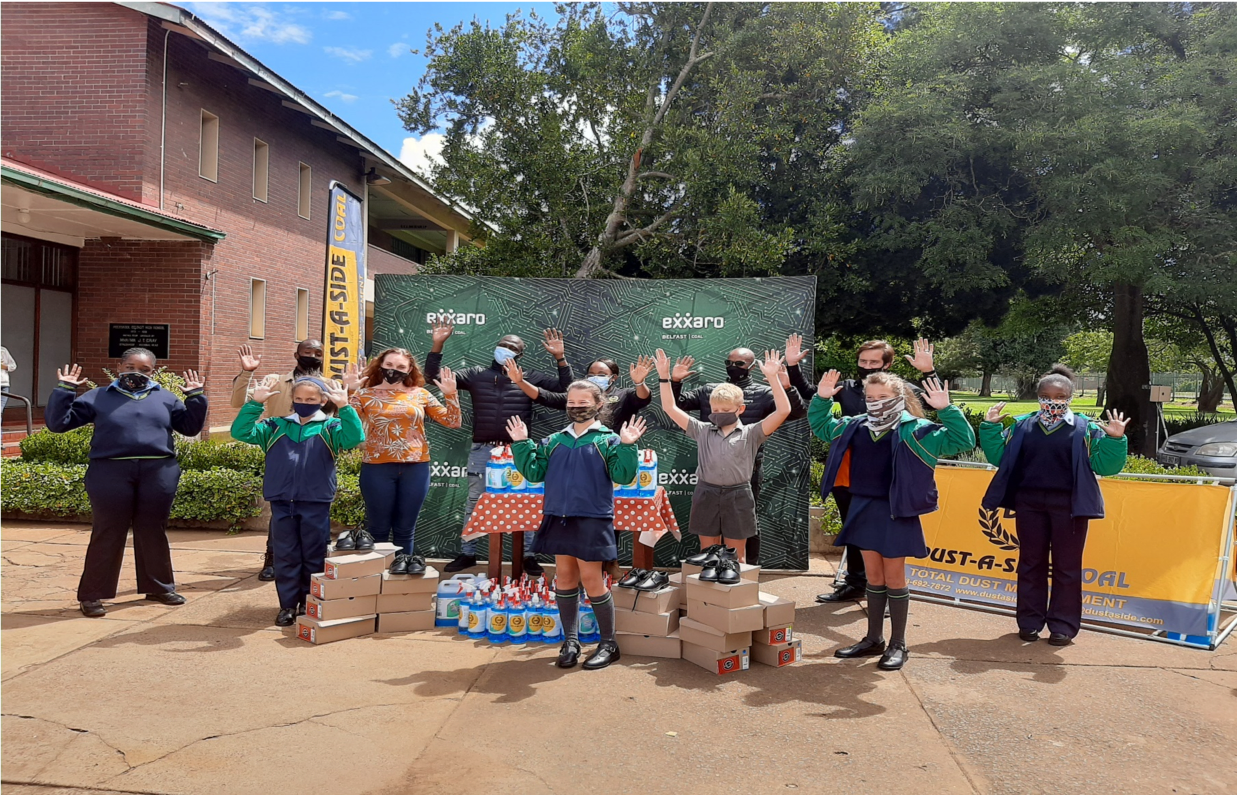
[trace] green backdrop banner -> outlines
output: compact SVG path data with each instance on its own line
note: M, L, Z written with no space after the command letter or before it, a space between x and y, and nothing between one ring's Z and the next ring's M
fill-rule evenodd
M390 346L408 347L422 363L430 345L430 324L440 314L455 323L455 333L444 346L444 364L455 369L490 364L495 343L505 334L519 334L529 345L522 362L525 369L554 374L554 362L540 345L544 328L555 327L565 334L567 357L577 377L583 376L590 361L608 357L621 364L621 386L630 386L627 369L636 356L662 348L672 357L694 355L699 374L686 381L685 388L725 379L724 358L735 347L782 349L791 332L814 340L815 277L633 281L377 275L373 353ZM761 537L761 564L767 568L806 569L808 562L808 426L805 419L785 423L766 444L762 492L758 510ZM430 493L417 525L416 546L420 554L448 558L458 553L467 495L465 464L471 439L471 398L463 396L464 429L452 431L429 421L428 434L434 462ZM642 413L651 426L641 445L659 452L659 481L668 491L685 539L681 545L668 535L656 546L657 565L674 565L680 556L697 550L696 538L687 534L696 464L696 446L657 408L656 373L647 382L654 392L653 404ZM564 412L535 407L532 438L542 438L567 425ZM621 562L630 562L632 533L619 533Z

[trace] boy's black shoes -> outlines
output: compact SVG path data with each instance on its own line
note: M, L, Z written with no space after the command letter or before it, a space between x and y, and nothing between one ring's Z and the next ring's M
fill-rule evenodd
M1072 642L1072 638L1062 633L1054 633L1056 632L1050 634L1048 641L1050 645L1062 647L1070 645Z
M273 581L275 577L273 563L273 553L269 545L264 554L264 558L261 570L258 576L258 580L266 582Z
M358 528L353 535L355 542L355 549L358 551L373 551L375 544L375 540L371 533L367 530L362 528Z
M850 659L869 656L881 655L885 652L886 644L884 640L872 640L865 638L858 643L851 646L839 649L834 652L835 658Z
M635 590L648 592L657 591L667 586L669 582L669 574L659 571L649 571L647 577L634 586Z
M617 587L628 588L634 587L648 577L650 573L648 570L637 568L632 568L626 575L617 582Z
M736 574L738 569L737 551L728 547L721 547L705 564L699 576L701 582L717 582L723 569L723 561L734 562Z
M723 558L719 560L716 569L716 583L727 585L737 585L741 580L740 569L740 565L736 560L732 560L728 558Z
M694 566L705 566L710 562L715 562L718 553L727 547L721 544L715 544L703 550L697 554L686 558L684 562Z
M424 575L427 567L424 558L419 555L408 555L407 558L407 574L412 575Z
M612 663L618 661L621 657L620 651L616 643L612 641L602 641L594 652L585 661L582 667L586 670L596 670L606 667Z
M276 626L284 627L294 625L296 616L296 608L282 608L278 613L275 622Z
M561 647L556 665L560 668L573 668L578 662L578 658L582 651L581 646L577 641L572 641L568 640L563 643Z
M102 617L106 615L106 609L100 600L88 600L80 602L80 609L83 615L87 617Z
M530 555L523 558L523 568L525 573L530 577L540 577L545 571L535 557Z
M446 573L453 573L462 571L477 566L477 560L475 556L466 554L461 554L443 568Z
M1040 638L1039 633L1025 630L1020 630L1018 634L1019 638L1024 642L1037 642Z
M835 603L847 601L857 601L864 598L866 589L864 586L845 583L840 583L834 586L833 592L826 594L821 594L816 597L816 601L822 603Z
M149 594L144 595L146 600L158 602L165 605L172 606L182 605L186 602L185 597L173 591L161 593Z
M397 553L389 569L389 575L404 575L408 574L408 562L409 556L402 553Z
M356 542L351 532L343 532L337 538L334 547L336 551L352 551L356 549Z
M892 643L882 656L877 666L880 670L893 671L900 670L909 656L909 653L904 642L900 641Z

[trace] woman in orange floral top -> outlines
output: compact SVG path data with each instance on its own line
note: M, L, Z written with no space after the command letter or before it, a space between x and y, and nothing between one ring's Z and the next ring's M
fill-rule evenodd
M455 376L449 369L443 367L435 384L443 393L442 403L424 388L425 379L412 354L403 348L389 348L374 358L357 380L363 385L353 395L350 402L361 418L365 433L359 483L366 510L368 530L379 542L391 537L400 550L390 568L392 574L422 574L426 569L423 557L412 554L416 522L430 485L430 455L425 433L425 422L428 417L449 428L460 428L462 419Z

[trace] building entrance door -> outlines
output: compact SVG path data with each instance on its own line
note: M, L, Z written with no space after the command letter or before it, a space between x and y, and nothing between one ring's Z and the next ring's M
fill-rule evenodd
M75 312L77 277L77 248L6 234L2 238L2 261L0 265L0 341L17 363L17 369L10 374L9 393L30 397L37 406L44 406L57 382L56 369L73 362L75 355Z

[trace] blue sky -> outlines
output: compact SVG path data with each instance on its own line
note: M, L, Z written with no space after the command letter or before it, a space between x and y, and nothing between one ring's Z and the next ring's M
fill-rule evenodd
M413 167L422 171L425 156L440 149L440 137L431 132L421 141L404 131L390 100L404 97L423 75L427 61L409 50L424 48L427 33L437 23L446 28L475 19L497 26L515 9L534 10L541 16L554 17L553 3L471 2L300 2L197 2L181 4L357 129Z

